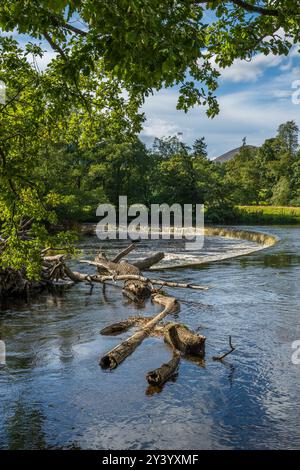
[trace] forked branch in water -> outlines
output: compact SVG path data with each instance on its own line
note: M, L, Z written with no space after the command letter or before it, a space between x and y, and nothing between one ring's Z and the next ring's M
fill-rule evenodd
M230 335L229 338L229 342L230 350L223 354L224 355L217 356L213 356L213 358L212 359L216 361L222 361L223 359L234 351L235 351L236 347L235 348L232 344L232 339Z

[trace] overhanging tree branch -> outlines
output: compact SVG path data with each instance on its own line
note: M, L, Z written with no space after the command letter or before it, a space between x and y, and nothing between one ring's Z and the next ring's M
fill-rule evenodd
M43 33L43 34L45 38L53 50L57 52L63 57L65 61L68 61L68 58L63 50L58 44L54 42L50 35L46 32Z
M275 9L271 8L267 8L256 5L253 5L246 2L242 0L230 0L230 3L232 3L249 12L256 13L267 16L271 16L278 17L279 15L279 11ZM210 3L210 0L199 2L196 3L200 3L205 4ZM222 3L228 3L226 2L219 2Z
M262 7L255 5L250 4L242 0L231 0L231 2L247 11L257 13L263 15L270 16L274 16L278 17L279 15L279 11L275 9L268 8Z

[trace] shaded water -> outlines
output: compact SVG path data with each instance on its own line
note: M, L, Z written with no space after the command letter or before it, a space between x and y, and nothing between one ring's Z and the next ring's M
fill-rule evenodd
M281 238L277 245L239 258L232 258L195 268L162 271L151 275L182 281L214 285L209 292L167 289L181 300L180 320L207 336L206 360L203 364L182 360L177 379L166 384L161 393L149 394L144 374L170 358L170 351L159 339L148 338L115 372L103 372L98 365L99 356L128 336L128 332L118 337L100 337L99 330L108 324L135 314L150 315L161 308L149 304L142 310L127 302L115 286L95 287L92 294L87 286L80 284L59 293L46 294L26 302L10 302L2 305L0 316L0 339L5 340L7 367L0 369L0 448L76 448L147 449L300 448L300 365L293 365L291 343L300 338L300 298L299 287L300 261L300 229L275 227L266 230ZM235 253L248 247L250 242L216 238L207 239L204 255ZM139 253L160 249L168 251L169 261L177 263L179 252L182 262L185 255L179 242L164 242L163 247L139 245ZM238 350L223 363L213 362L211 357L227 349L230 333ZM118 247L110 243L109 250L113 253ZM93 238L86 243L94 244Z

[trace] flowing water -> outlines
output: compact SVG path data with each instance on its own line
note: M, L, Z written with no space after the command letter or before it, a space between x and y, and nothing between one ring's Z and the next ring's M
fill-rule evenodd
M113 337L99 336L100 328L134 314L151 315L161 308L149 303L143 308L136 307L124 298L120 289L115 286L95 286L92 292L88 286L81 284L19 302L10 300L2 304L0 315L0 338L6 345L6 365L0 369L0 449L72 448L95 449L228 449L300 448L300 366L292 363L292 342L300 339L300 296L299 285L300 263L300 228L272 227L266 231L280 239L277 244L260 251L252 252L257 246L253 242L216 237L207 238L202 255L185 251L179 241L144 242L131 255L132 259L158 250L167 251L164 266L219 260L211 263L179 269L166 269L151 274L166 279L212 285L208 292L167 289L181 301L181 311L175 317L207 337L205 362L182 359L178 375L159 391L147 388L145 373L170 359L170 349L159 339L149 338L114 372L103 372L98 365L98 357L128 336L129 332ZM222 363L213 361L212 356L227 350L229 334L237 350ZM93 256L93 250L86 247L95 243L98 239L88 238L85 242L85 257ZM119 244L110 242L105 247L112 254L120 248Z

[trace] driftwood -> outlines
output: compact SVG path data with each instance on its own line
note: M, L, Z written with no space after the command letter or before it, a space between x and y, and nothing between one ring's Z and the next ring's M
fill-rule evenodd
M134 281L139 281L156 285L183 288L187 288L206 291L211 288L208 286L204 286L192 284L184 283L179 283L172 281L166 281L158 279L149 279L146 277L139 275L126 274L118 275L96 275L98 274L90 275L82 273L77 271L73 271L65 264L63 269L66 276L74 282L87 282L104 283L111 280L116 281L118 280L123 281L129 280ZM98 263L92 262L87 263L95 265Z
M93 287L93 283L100 283L104 286L109 281L123 281L123 294L131 300L141 305L150 295L154 302L162 305L163 309L157 315L150 317L130 317L126 320L107 326L100 331L101 335L117 335L128 330L132 327L138 329L131 336L100 358L99 363L103 369L114 369L121 363L150 335L161 337L173 349L173 356L171 360L158 368L147 373L147 380L151 386L159 388L176 373L180 360L180 353L186 356L203 358L205 354L205 336L194 333L186 326L180 323L173 322L163 322L164 318L178 309L179 305L176 298L161 293L161 287L186 288L201 290L206 290L210 287L159 279L151 279L142 275L141 271L149 269L164 257L164 253L157 253L145 259L130 263L121 260L135 248L136 242L121 251L111 260L107 259L104 253L98 253L94 261L81 260L81 263L93 266L97 269L94 275L71 270L66 263L66 254L47 255L50 249L42 251L42 281L50 283L56 280L70 280L75 283L80 282L87 282ZM11 270L6 270L6 277L7 281L11 277L15 279L12 283L21 285L24 290L29 286L22 272L16 273ZM221 360L234 350L230 339L230 345L232 350L219 357L214 357L215 360ZM1 275L0 277L0 296L1 294ZM152 287L160 285L160 289Z
M182 324L170 322L163 329L163 333L165 342L177 350L187 355L197 356L204 357L205 353L205 343L206 337L202 335L197 334L193 332L186 326Z
M128 318L127 320L115 323L108 326L102 329L100 332L101 335L116 335L126 331L130 328L135 325L135 320L133 319L130 321Z
M115 263L118 263L122 258L126 256L132 251L135 249L137 242L134 242L126 248L118 253L111 261Z
M147 373L146 378L150 385L159 386L163 385L166 381L170 379L177 371L180 360L180 353L174 350L172 359L167 363L163 364L158 368Z
M122 291L125 296L136 303L140 304L144 303L145 300L150 297L153 292L152 288L148 282L138 281L132 281L128 280L124 282L124 287Z
M44 288L49 284L47 280L37 281L31 281L27 279L25 273L21 270L14 270L10 268L0 269L0 298L5 297L19 295L27 295L31 291L38 291Z
M165 323L161 323L155 326L151 331L151 336L156 336L163 337L165 342L175 350L179 351L186 355L195 356L202 358L205 356L205 345L206 337L192 332L188 327L183 324L174 322L169 322ZM135 317L130 317L126 320L110 325L99 332L105 335L111 335L118 334L129 329L134 326L139 326L144 325L151 319L148 317Z
M213 356L212 360L213 359L215 361L222 361L223 359L234 351L235 351L236 348L232 345L232 340L230 335L229 338L229 342L230 350L223 354L219 356Z
M151 331L156 325L159 322L169 314L177 310L178 306L176 299L173 297L169 297L158 294L153 296L153 301L165 307L160 313L155 316L141 328L141 329L126 340L101 357L99 362L101 367L104 369L114 369L130 355L142 342L151 332Z
M152 266L160 261L164 258L164 253L162 252L158 252L151 256L142 260L134 262L133 265L139 268L141 270L139 271L147 270Z
M117 322L107 326L107 327L103 328L100 332L101 335L112 335L121 333L126 331L131 328L131 327L136 326L144 325L154 318L155 317L145 317L133 316L123 321Z
M126 262L116 263L112 261L110 261L104 258L98 258L98 261L80 260L81 263L83 263L106 269L108 272L113 274L120 275L126 275L128 274L139 275L140 271L137 267L131 264Z
M96 282L102 283L106 281L113 280L115 281L120 280L133 280L145 282L149 283L153 285L157 285L169 287L187 288L206 291L210 289L210 286L203 286L194 284L186 283L180 283L173 281L168 281L157 279L150 279L141 275L124 274L120 275L105 275L99 276L95 275L90 277ZM97 263L83 260L87 264L97 265Z

